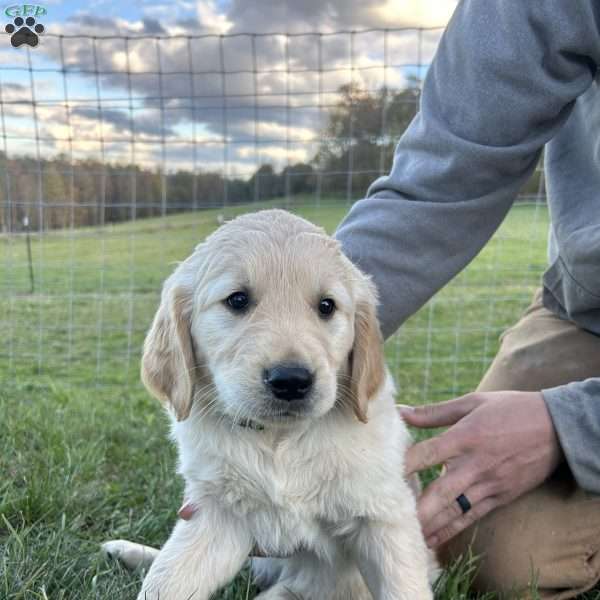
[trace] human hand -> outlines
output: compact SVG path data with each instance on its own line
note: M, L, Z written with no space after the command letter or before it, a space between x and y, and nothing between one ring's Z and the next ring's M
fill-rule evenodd
M440 546L492 510L509 502L539 485L552 474L562 460L563 456L552 421L541 392L526 392L504 391L498 392L472 393L451 401L418 407L400 407L401 416L410 425L421 428L451 427L440 435L416 444L408 450L406 458L406 476L434 465L444 464L446 468L442 475L428 486L418 501L418 514L427 543L431 547ZM456 500L463 493L473 507L464 514Z

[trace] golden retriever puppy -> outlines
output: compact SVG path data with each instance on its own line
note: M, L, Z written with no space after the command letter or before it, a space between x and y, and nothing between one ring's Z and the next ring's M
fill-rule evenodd
M343 255L337 242L308 221L278 209L241 216L221 227L196 249L165 282L160 306L145 342L142 367L144 385L166 405L172 418L172 436L179 449L179 470L185 481L185 498L199 509L189 521L179 520L161 552L120 541L108 547L134 565L152 562L139 595L139 600L207 600L238 573L253 547L284 559L254 559L255 575L263 587L260 599L345 600L424 600L433 598L430 583L436 571L417 521L414 491L404 477L403 458L411 439L395 408L393 382L385 367L382 340L376 317L376 295L372 283Z

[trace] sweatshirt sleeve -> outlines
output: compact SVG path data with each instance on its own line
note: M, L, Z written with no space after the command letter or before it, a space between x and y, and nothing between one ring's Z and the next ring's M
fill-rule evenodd
M543 395L550 414L564 454L571 471L579 486L586 491L596 494L600 494L600 377L544 390Z
M462 0L453 15L425 79L419 112L397 144L391 173L373 182L365 199L356 202L336 233L347 256L374 279L380 298L379 316L384 336L388 336L474 258L502 222L521 187L533 171L545 143L552 138L569 116L576 98L592 84L597 63L589 57L598 47L600 7L590 0L526 2L519 0Z

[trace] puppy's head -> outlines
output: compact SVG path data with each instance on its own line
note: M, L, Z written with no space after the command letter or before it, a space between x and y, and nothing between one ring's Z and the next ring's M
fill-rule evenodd
M270 210L239 217L218 229L182 263L165 283L161 303L145 342L141 376L149 390L170 406L180 421L188 416L193 403L200 404L207 413L212 410L235 421L249 420L268 425L291 423L296 418L318 418L336 406L352 408L358 419L367 421L367 404L383 382L385 371L381 336L376 318L376 298L374 286L342 253L337 242L311 223L283 211Z

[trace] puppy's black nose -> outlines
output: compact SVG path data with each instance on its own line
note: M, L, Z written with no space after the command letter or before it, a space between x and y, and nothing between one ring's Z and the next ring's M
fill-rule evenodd
M272 368L264 370L264 381L267 386L278 399L286 400L290 401L304 398L309 391L313 383L313 375L306 368L289 365L277 365Z

